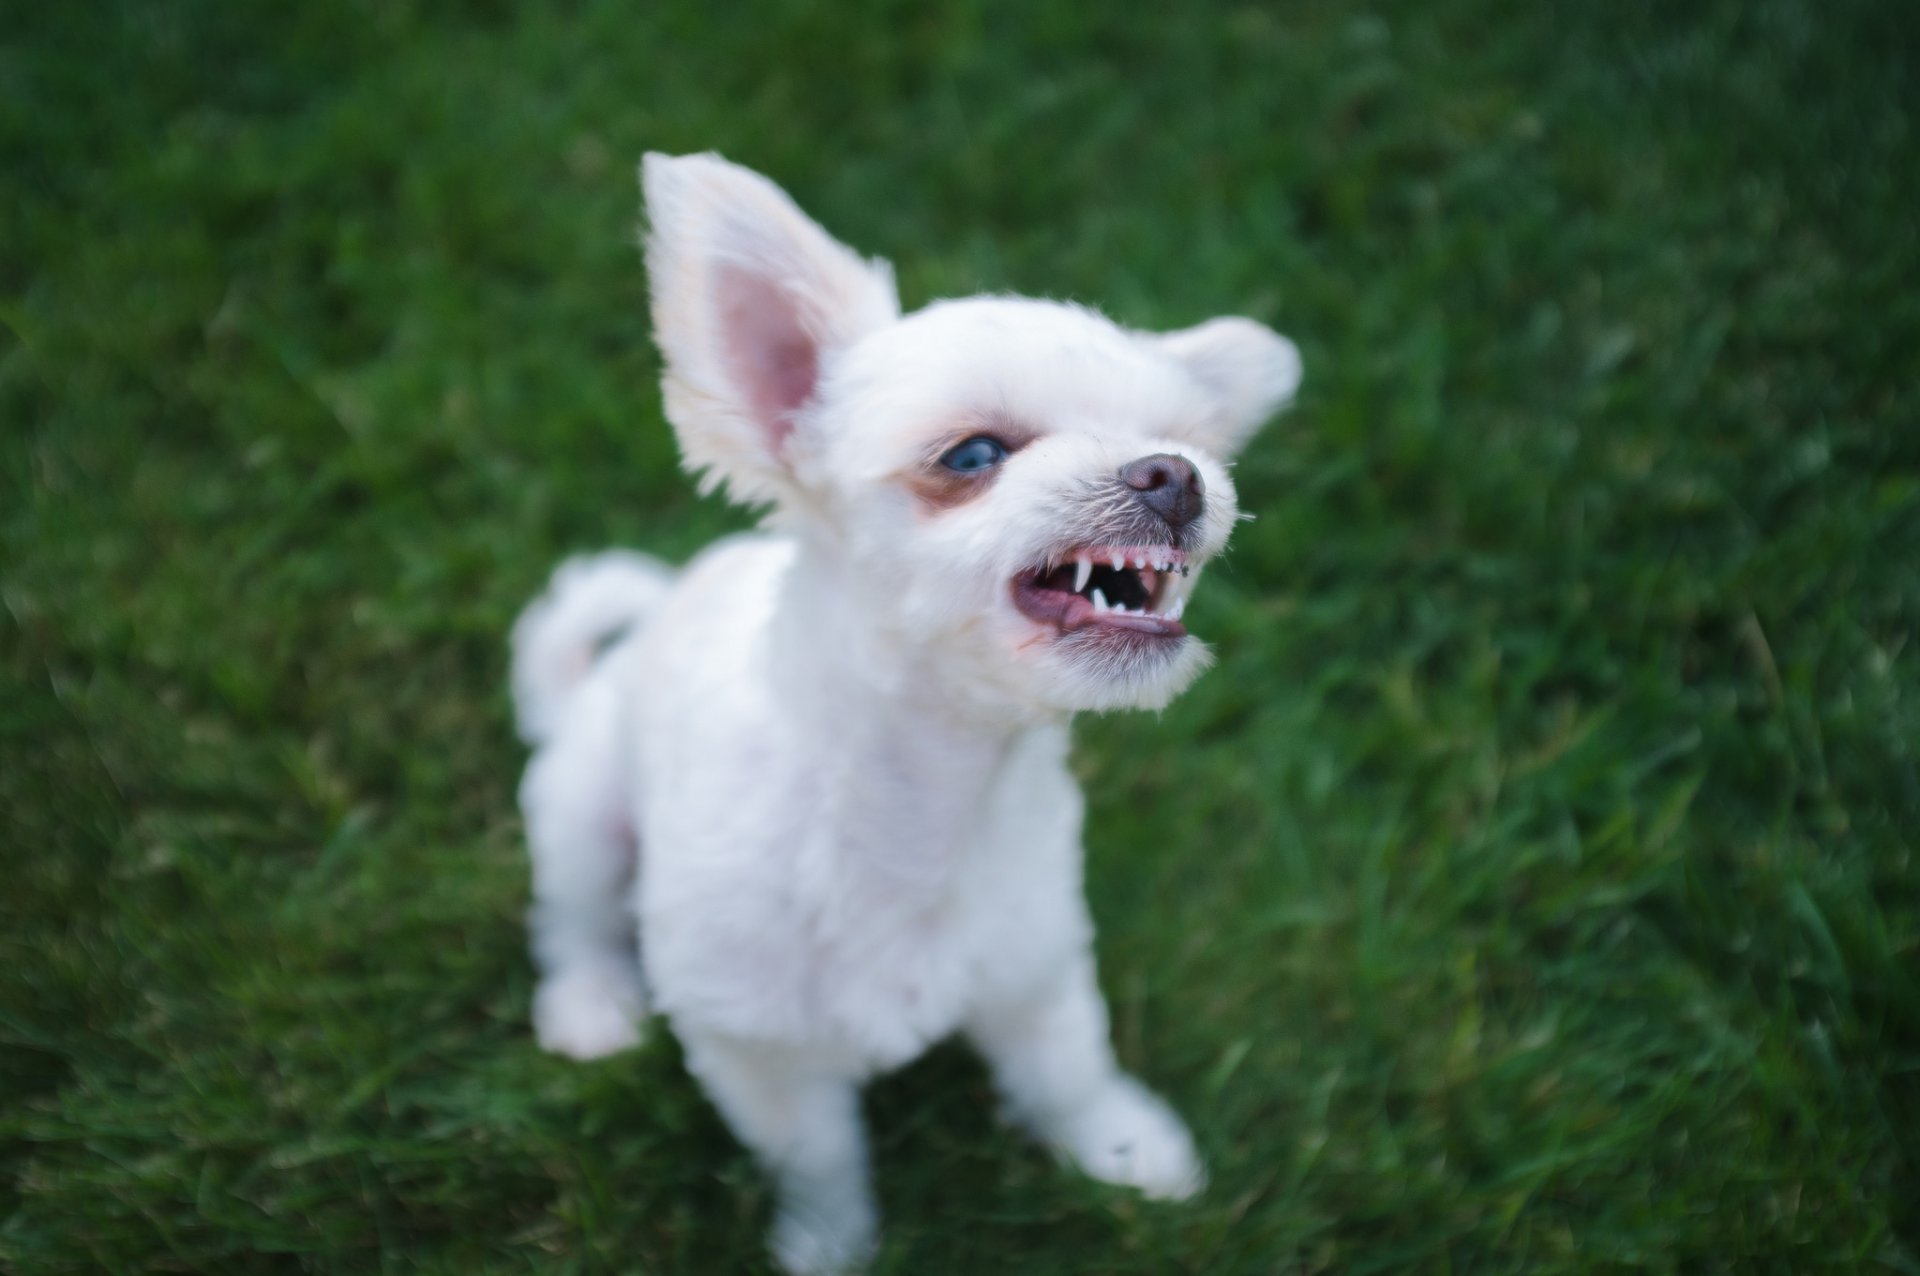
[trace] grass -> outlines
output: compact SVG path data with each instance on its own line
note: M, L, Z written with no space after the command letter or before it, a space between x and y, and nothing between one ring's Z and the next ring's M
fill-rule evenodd
M10 1271L759 1271L767 1196L660 1036L641 1053L594 1067L544 1057L532 1046L502 634L562 553L617 542L681 557L745 516L690 494L661 423L633 229L639 152L715 148L769 172L850 243L896 259L907 301L990 288L1074 296L1144 327L1246 311L1297 336L1308 390L1238 468L1250 523L1194 607L1221 665L1166 715L1083 722L1094 907L1120 1053L1189 1115L1214 1169L1203 1200L1159 1208L1075 1179L992 1123L979 1066L948 1047L873 1092L889 1272L1915 1271L1920 1265L1920 229L1914 121L1920 26L1906 6L1835 0L1227 6L808 5L385 3L283 6L148 2L23 7L0 37L0 811L0 1267Z

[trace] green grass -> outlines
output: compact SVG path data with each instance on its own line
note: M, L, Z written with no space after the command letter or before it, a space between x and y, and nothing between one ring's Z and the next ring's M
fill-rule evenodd
M150 3L16 6L0 34L0 1158L0 1268L10 1271L760 1271L766 1192L683 1072L670 1038L595 1067L543 1057L530 1042L514 746L503 693L505 626L562 553L621 542L681 557L745 516L690 494L661 421L634 230L639 152L715 148L770 173L850 243L896 259L907 302L989 288L1074 296L1145 327L1246 311L1296 336L1308 361L1306 394L1238 467L1249 523L1194 607L1221 665L1166 714L1084 722L1093 903L1120 1053L1189 1115L1214 1169L1203 1200L1162 1208L1082 1182L992 1123L982 1070L951 1047L874 1090L887 1273L1920 1270L1920 164L1914 161L1920 22L1907 4L1812 0L1262 7L910 4L333 4Z

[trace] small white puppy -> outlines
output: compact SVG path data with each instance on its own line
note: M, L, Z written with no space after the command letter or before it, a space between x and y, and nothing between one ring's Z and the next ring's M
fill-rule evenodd
M532 949L541 974L533 1014L543 1047L583 1059L634 1046L650 1010L669 1016L693 1074L777 1185L773 1253L791 1273L856 1269L877 1241L858 1089L957 1031L984 1053L1010 1114L1090 1175L1162 1197L1187 1197L1205 1182L1191 1137L1169 1107L1115 1065L1082 891L1082 799L1066 763L1072 711L1164 706L1207 662L1179 619L1200 567L1223 548L1238 512L1225 461L1297 389L1301 365L1294 345L1254 321L1229 317L1163 336L1129 331L1084 308L1008 296L942 302L902 318L889 268L839 245L765 178L712 156L647 156L643 169L655 330L665 357L665 405L688 467L771 513L767 531L718 543L678 572L637 554L570 561L515 625L513 677L521 733L536 748L520 791L533 859Z

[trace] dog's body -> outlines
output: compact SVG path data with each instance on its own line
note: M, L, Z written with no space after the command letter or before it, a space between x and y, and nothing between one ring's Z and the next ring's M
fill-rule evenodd
M634 1044L649 1007L669 1016L693 1070L735 1131L777 1179L776 1257L793 1272L857 1267L876 1235L856 1087L958 1030L983 1050L1011 1114L1095 1176L1171 1197L1196 1191L1204 1174L1179 1119L1113 1064L1081 887L1081 799L1065 764L1070 711L1165 703L1201 668L1205 653L1177 622L1195 569L1223 545L1237 509L1221 462L1298 384L1298 360L1288 342L1243 319L1150 338L1075 308L1011 298L944 303L900 319L887 272L836 245L765 180L711 157L648 158L656 330L668 361L667 405L689 464L776 508L775 532L722 541L676 575L648 558L617 554L569 563L515 628L515 689L523 733L538 747L521 790L535 866L536 1027L547 1048L589 1058Z
M645 624L599 660L581 687L565 730L536 755L523 793L535 846L603 843L599 857L541 855L535 871L579 871L581 880L537 888L542 904L574 886L618 916L623 939L637 904L654 1009L701 1032L803 1052L852 1077L904 1064L961 1024L968 1009L1022 991L1031 971L1065 969L1091 937L1079 892L1078 793L1065 771L1064 725L1044 721L1010 733L939 722L938 709L874 684L870 667L809 668L783 676L775 640L782 584L793 576L796 547L775 537L741 536L720 543L695 560ZM549 983L539 1005L542 1040L570 1054L596 1056L636 1040L630 1018L576 1013ZM549 949L568 950L579 936L570 924L555 932L536 922L536 935ZM638 896L629 896L633 833L647 850ZM606 581L630 559L584 563ZM542 967L579 970L556 950ZM592 811L591 829L549 828L577 820Z

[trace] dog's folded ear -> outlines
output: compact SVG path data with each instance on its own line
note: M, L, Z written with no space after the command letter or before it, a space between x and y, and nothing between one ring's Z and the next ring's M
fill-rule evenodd
M1291 341L1250 318L1224 317L1155 338L1161 348L1182 364L1214 401L1215 412L1185 431L1190 441L1222 457L1233 456L1266 420L1293 400L1303 375L1299 351Z
M860 338L898 318L898 299L888 264L863 259L812 222L772 181L711 154L674 157L649 152L642 164L642 184L650 227L646 248L656 338L666 361L665 404L688 468L702 472L704 489L725 482L735 498L753 504L798 496L797 470L808 441L797 437L833 358Z

